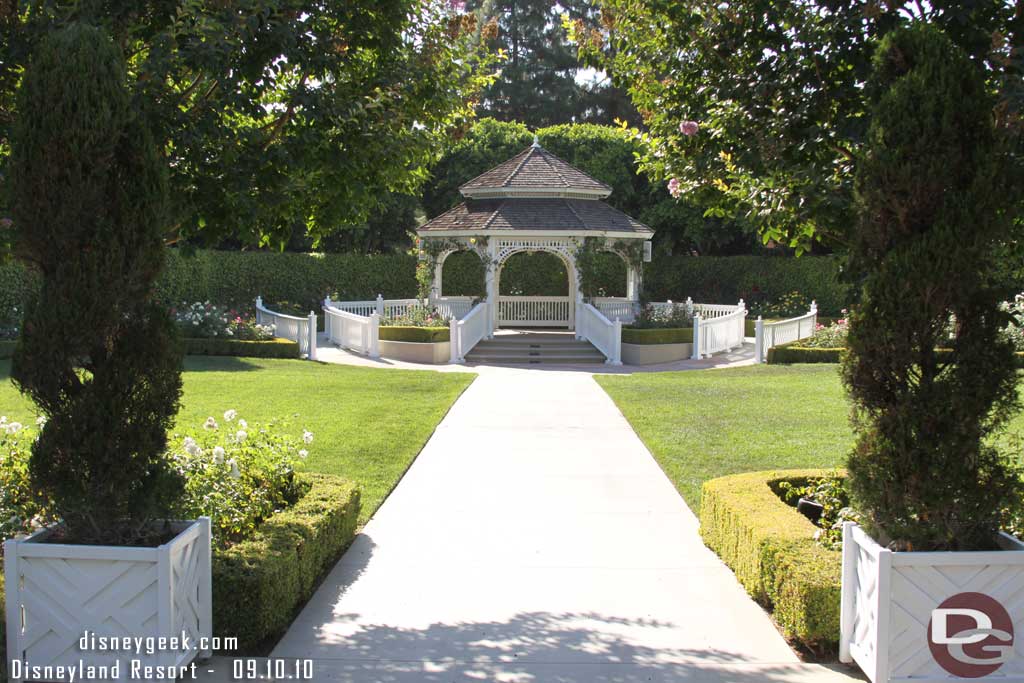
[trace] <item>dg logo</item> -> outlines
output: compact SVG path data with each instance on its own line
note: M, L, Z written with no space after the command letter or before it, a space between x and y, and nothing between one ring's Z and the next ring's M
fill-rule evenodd
M1008 612L998 601L987 595L975 592L965 592L950 597L933 610L928 627L928 643L933 657L944 670L953 675L964 678L979 678L994 673L1013 656L1014 629L1012 620Z

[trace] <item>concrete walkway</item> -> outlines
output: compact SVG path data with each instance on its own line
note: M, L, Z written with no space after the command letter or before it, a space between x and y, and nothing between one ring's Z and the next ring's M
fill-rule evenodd
M505 369L499 373L482 373L452 408L411 468L274 649L272 657L315 659L315 680L372 683L503 681L514 683L630 683L672 681L817 682L853 680L843 673L799 662L763 612L744 592L728 569L700 542L694 517L615 406L587 373ZM224 661L213 661L220 673L231 669Z

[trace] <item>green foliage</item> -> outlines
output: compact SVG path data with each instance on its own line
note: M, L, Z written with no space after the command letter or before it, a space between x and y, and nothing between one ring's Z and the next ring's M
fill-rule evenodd
M757 300L747 302L750 315L773 319L786 319L804 315L810 311L810 299L796 290L785 294L771 301Z
M232 409L225 412L222 421L210 416L203 425L174 434L170 440L168 455L185 482L183 494L176 502L175 512L178 518L194 519L205 514L212 519L214 546L225 548L250 537L268 516L294 504L304 492L296 478L295 467L309 455L306 448L313 440L312 432L304 431L302 444L283 431L288 426L276 423L250 425Z
M814 539L816 528L808 519L781 500L776 491L783 482L801 485L810 479L828 475L824 470L786 470L737 474L704 482L700 515L702 539L733 571L740 582L752 597L771 607L774 619L786 636L815 651L834 651L839 635L841 561L839 552L822 548Z
M861 302L852 313L843 376L853 402L857 442L848 462L851 496L869 532L903 550L965 550L991 547L1004 510L1020 499L1020 479L1007 457L986 441L1005 425L1018 405L1013 348L1000 334L1006 318L998 309L999 293L993 285L992 250L1018 212L1020 181L993 124L993 101L980 68L942 32L925 24L890 32L875 55L871 93L872 111L867 147L856 178L860 220L850 256L851 271L863 281ZM948 339L950 316L958 322Z
M388 341L422 343L433 343L446 342L450 340L450 327L412 327L390 326L380 326L379 331L379 337L381 341Z
M31 10L0 21L0 107L7 104L8 92L16 86L27 57L40 41L74 18L104 25L129 56L127 80L138 109L151 121L161 149L168 155L176 237L197 237L206 245L230 236L245 243L284 245L294 233L309 233L315 241L344 225L361 224L372 210L387 202L388 192L414 193L453 131L465 125L473 114L471 103L488 81L492 59L474 45L474 17L460 16L441 0L365 0L328 4L306 0L253 0L245 3L148 0L113 0L101 3L37 3ZM5 107L0 119L0 163L2 167L7 122L30 115L19 107Z
M295 611L310 598L319 580L333 565L354 538L360 509L359 489L343 479L329 475L301 473L298 482L306 491L294 505L271 516L246 540L213 554L214 635L239 638L239 653L257 654L262 646L281 634L291 622Z
M185 351L187 355L227 356L263 358L282 358L299 359L301 354L298 343L288 339L278 338L267 340L257 341L217 338L185 339Z
M815 540L826 549L838 551L842 549L842 528L845 521L860 522L859 517L849 505L849 497L845 487L845 476L838 471L819 477L808 478L804 481L782 481L776 486L781 497L792 506L797 506L801 498L822 505L822 512L817 524L818 528L815 532Z
M17 341L8 341L0 340L0 359L7 359L12 357L17 345Z
M149 301L154 281L163 265L167 188L164 166L147 128L138 121L126 85L125 67L119 49L104 30L72 23L42 41L21 83L11 162L11 184L18 257L42 274L41 289L28 303L22 334L14 358L12 377L48 420L32 450L30 469L33 485L51 498L72 539L101 544L133 543L152 532L149 521L165 517L175 494L175 476L162 457L168 429L178 408L182 348L168 312Z
M1024 352L1024 294L1017 294L1012 301L1007 301L1000 304L1000 310L1007 314L1009 319L1002 331L1002 335L1011 343L1017 352Z
M628 327L622 327L622 343L647 345L693 343L693 328L671 328L639 329Z
M1021 100L1020 55L1013 47L1019 21L1013 5L1002 0L982 0L966 3L959 0L830 3L748 0L726 3L704 0L688 3L638 3L631 0L604 0L605 20L600 30L577 30L574 36L588 61L628 86L632 100L642 114L648 133L636 135L646 143L640 166L661 180L678 179L683 196L721 215L742 215L759 224L765 237L803 250L818 240L844 244L854 223L853 178L872 115L866 86L878 41L895 28L916 22L934 23L987 69L991 87L1005 98L1001 121L1013 122ZM698 123L698 132L688 135L679 126L686 121Z
M423 306L410 307L404 314L393 316L383 316L380 321L381 326L393 327L446 328L450 320L435 310L430 310Z
M674 303L669 307L655 307L649 303L642 306L634 321L629 327L641 329L690 328L692 333L694 310L692 304L682 303Z
M825 363L840 363L846 352L846 348L813 348L801 345L801 341L777 346L770 348L765 361L769 364Z
M53 520L52 505L30 482L28 462L31 448L38 435L38 431L0 415L0 542L21 534L30 533Z

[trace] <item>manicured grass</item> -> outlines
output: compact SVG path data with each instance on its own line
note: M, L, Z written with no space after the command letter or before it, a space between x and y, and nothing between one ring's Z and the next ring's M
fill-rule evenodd
M422 448L445 413L475 376L469 374L369 369L317 364L306 361L223 357L188 357L185 364L183 405L177 424L199 425L210 415L220 421L224 411L234 408L242 418L254 423L284 418L288 423L288 431L298 438L304 428L316 435L305 468L311 471L340 475L358 483L362 490L361 524L376 510ZM25 423L35 418L32 404L20 396L9 380L10 361L0 361L0 413Z
M766 366L666 373L642 373L629 376L596 376L597 381L612 397L692 509L699 511L701 483L726 474L775 469L842 466L854 439L849 423L849 405L839 379L837 365ZM1018 415L1010 429L1024 432L1024 416Z

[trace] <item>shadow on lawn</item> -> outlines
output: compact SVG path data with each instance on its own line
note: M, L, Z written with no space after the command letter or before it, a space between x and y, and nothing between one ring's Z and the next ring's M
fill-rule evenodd
M246 358L227 356L186 356L184 362L184 370L191 372L204 372L208 371L223 372L242 372L255 371L261 369L259 365Z

